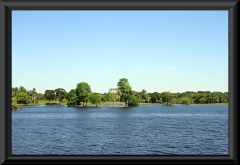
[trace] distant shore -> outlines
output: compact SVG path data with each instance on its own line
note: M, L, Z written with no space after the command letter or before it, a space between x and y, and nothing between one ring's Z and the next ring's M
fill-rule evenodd
M188 104L191 105L228 105L228 103L213 103L205 104L207 103L203 104ZM139 105L152 105L150 104L157 105L165 105L167 104L153 103L139 103ZM175 105L177 104L173 104L171 105ZM180 104L183 105L185 104Z
M25 106L31 106L46 105L55 105L64 106L68 105L65 103L53 102L47 103L49 102L40 102L42 103L34 104L20 104L18 105ZM104 102L97 104L98 107L105 106L114 106L113 102ZM212 104L188 104L191 105L228 105L228 103L214 103ZM165 105L167 104L153 103L139 103L139 105ZM123 107L124 105L124 103L122 102L115 102L115 106L118 107ZM86 106L91 107L96 107L96 104L90 104L90 103ZM185 105L183 104L172 104L172 106L175 105Z

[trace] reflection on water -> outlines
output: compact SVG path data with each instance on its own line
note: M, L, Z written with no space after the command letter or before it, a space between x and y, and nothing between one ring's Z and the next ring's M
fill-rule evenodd
M61 106L27 106L20 110L12 112L12 154L15 155L75 155L170 155L174 154L185 155L228 155L228 106L215 106L211 105L207 106L199 106L195 105L187 106L178 105L174 106L150 105L129 108L117 107L87 108L81 108Z

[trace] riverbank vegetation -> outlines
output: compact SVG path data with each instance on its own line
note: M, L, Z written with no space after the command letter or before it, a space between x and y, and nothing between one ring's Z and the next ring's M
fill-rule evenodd
M89 84L85 82L81 82L76 85L76 88L72 89L68 92L63 88L49 89L45 90L45 93L38 93L35 88L28 90L24 86L16 87L12 87L12 110L17 110L19 107L20 109L25 105L67 105L70 107L80 106L84 107L93 106L97 107L103 105L107 105L111 104L114 106L117 104L125 107L132 106L137 106L141 103L152 103L169 105L176 104L182 104L186 105L193 104L213 104L222 103L220 104L228 103L228 92L221 92L199 91L196 92L192 91L188 91L180 93L173 93L168 91L159 93L159 92L148 93L145 89L138 91L133 90L126 78L121 78L117 84L117 88L110 88L107 93L102 93L92 92L91 88Z

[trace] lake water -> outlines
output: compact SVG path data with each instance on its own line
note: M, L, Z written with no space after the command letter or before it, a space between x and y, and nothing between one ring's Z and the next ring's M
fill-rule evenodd
M118 107L84 108L80 107L54 106L25 106L22 110L12 111L12 155L177 155L228 155L228 105L191 105L187 106L179 105L170 106L156 105L141 105L141 106L128 108Z

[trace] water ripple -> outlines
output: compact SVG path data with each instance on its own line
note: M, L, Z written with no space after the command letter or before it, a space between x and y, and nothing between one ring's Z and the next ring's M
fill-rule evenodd
M228 106L222 106L159 106L155 105L153 106L142 106L124 109L115 107L95 108L81 109L83 108L70 108L62 106L38 106L24 107L22 111L17 111L12 114L12 154L15 155L200 155L228 155Z

